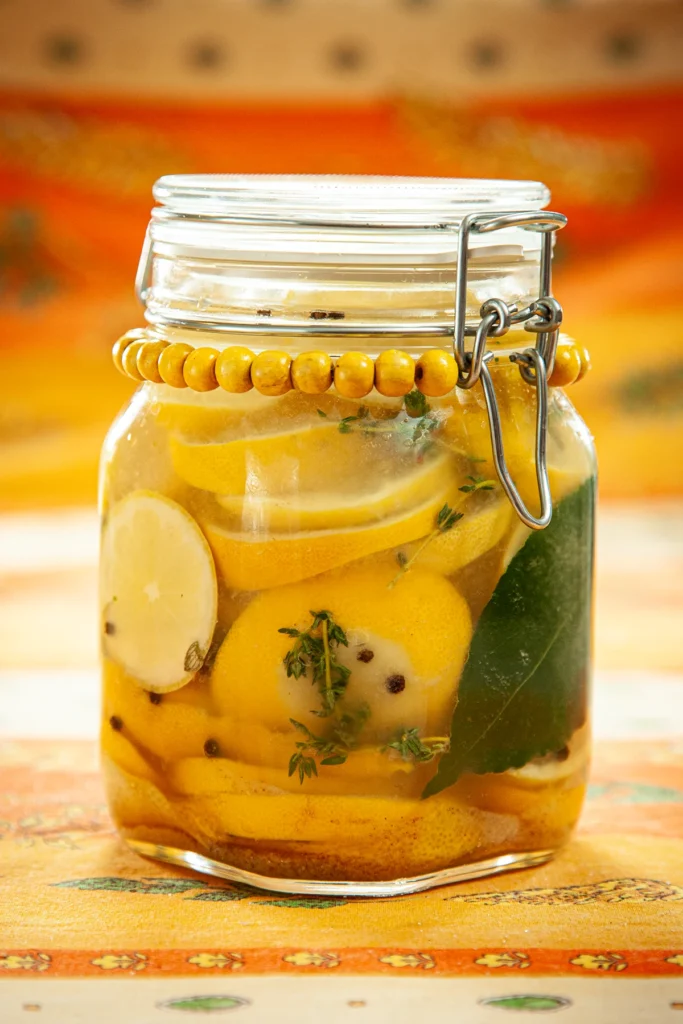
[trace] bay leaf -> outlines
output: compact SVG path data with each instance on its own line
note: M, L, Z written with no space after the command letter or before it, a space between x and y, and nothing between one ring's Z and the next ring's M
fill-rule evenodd
M502 576L477 625L458 689L458 701L452 719L450 750L442 756L436 774L424 790L425 798L452 785L465 772L481 774L502 772L563 748L575 730L585 722L589 671L593 554L593 517L595 481L591 478L556 506L550 526L531 535Z

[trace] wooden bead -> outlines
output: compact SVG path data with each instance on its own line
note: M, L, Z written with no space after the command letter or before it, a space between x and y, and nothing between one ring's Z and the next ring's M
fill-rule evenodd
M571 385L577 380L581 370L581 356L575 344L571 341L563 340L558 345L556 352L553 370L548 381L550 387L565 387Z
M117 369L122 373L126 373L123 367L122 359L126 349L133 341L144 340L146 333L144 327L127 332L114 343L112 350L112 358Z
M413 389L415 382L415 365L413 360L407 353L396 350L388 350L381 353L375 364L375 386L382 395L389 397L398 397L403 396Z
M330 388L332 380L332 362L329 355L321 351L312 351L297 355L292 364L291 375L293 386L298 390L306 394L322 394Z
M254 358L254 353L247 348L239 346L230 346L219 354L215 367L216 378L221 388L230 393L245 393L253 388L250 371Z
M195 349L188 355L183 367L183 374L186 384L193 390L199 392L206 392L214 390L218 387L215 371L215 366L219 353L216 349L209 347L200 347Z
M141 375L142 379L156 383L163 383L163 380L159 372L158 365L159 358L164 349L168 347L168 342L162 340L145 342L140 349L137 356L137 367Z
M437 349L433 349L424 353L418 361L415 370L415 384L421 393L429 397L441 397L449 393L456 385L458 374L457 366L453 354Z
M287 393L292 387L290 374L291 358L287 353L281 351L269 350L257 355L252 363L251 372L251 379L254 386L261 394L269 396L278 396Z
M122 367L125 374L133 380L140 381L144 379L138 368L137 359L139 353L144 344L144 341L132 341L125 349L122 356Z
M183 343L172 343L161 354L158 361L158 370L163 382L175 388L183 388L188 387L183 375L183 369L185 361L194 350L190 345Z
M334 372L334 383L336 391L344 398L355 399L362 398L369 394L374 385L375 368L373 361L368 355L358 352L347 352L337 360Z
M584 346L576 344L577 350L579 354L581 363L581 368L577 377L576 382L580 381L590 372L592 365L589 351Z

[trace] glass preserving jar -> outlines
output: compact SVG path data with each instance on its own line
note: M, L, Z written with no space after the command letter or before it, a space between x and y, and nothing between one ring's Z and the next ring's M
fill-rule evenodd
M561 309L549 290L552 240L565 218L543 210L550 195L538 182L224 175L160 179L137 282L149 326L129 332L113 346L116 365L141 385L106 437L101 470L101 621L103 664L102 761L112 815L125 841L139 853L264 888L290 892L368 894L402 893L545 861L567 841L581 811L589 754L588 710L595 462L590 436L562 389L587 371L587 354L559 332Z

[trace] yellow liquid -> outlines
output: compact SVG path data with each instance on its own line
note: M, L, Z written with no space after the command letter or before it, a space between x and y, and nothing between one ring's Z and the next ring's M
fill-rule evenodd
M527 539L493 472L483 400L477 392L432 401L421 419L400 400L345 401L333 393L317 398L293 392L278 399L257 396L193 395L149 386L141 390L108 437L101 481L105 538L122 503L142 492L181 506L207 539L217 584L217 602L203 591L186 596L216 619L209 659L193 673L193 657L161 679L150 638L142 633L134 653L137 676L118 626L117 595L103 594L104 693L102 735L105 774L112 813L124 838L201 853L217 861L273 878L373 881L412 876L517 852L558 849L578 819L584 792L588 751L586 721L562 749L519 769L484 775L467 774L435 797L420 798L438 765L458 696L458 684L477 622L512 557ZM315 682L311 664L299 678L287 674L285 660L296 639L279 629L310 630L313 612L327 610L345 633L349 646L331 643L334 661L346 674L346 683L330 714L322 715L329 679ZM529 504L534 505L533 394L514 371L497 381L511 470ZM549 449L553 498L558 502L592 474L592 458L570 407L558 396L552 409ZM343 762L323 766L320 750L296 747L308 738L292 719L343 754ZM421 761L399 743L412 730L433 757ZM463 516L450 530L440 532L437 519L444 505ZM298 750L316 766L302 781L291 760ZM342 716L353 719L357 733L339 742ZM154 584L140 569L139 591L154 596ZM181 617L169 633L169 652L185 624Z

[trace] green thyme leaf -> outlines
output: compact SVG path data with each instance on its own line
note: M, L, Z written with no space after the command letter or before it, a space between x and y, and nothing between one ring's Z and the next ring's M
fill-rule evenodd
M349 752L356 744L361 731L370 716L370 709L366 704L353 711L347 712L337 718L328 737L320 736L314 733L303 723L290 718L291 724L303 735L303 739L295 743L296 750L291 756L289 764L289 777L298 772L300 783L317 774L317 763L326 766L337 766L345 764Z
M394 739L381 748L382 753L391 750L398 752L403 759L407 761L413 760L420 763L429 761L448 750L449 742L447 737L420 738L418 729L414 727L398 732Z
M464 513L454 510L446 503L438 512L433 530L424 538L410 558L401 552L396 555L399 566L399 571L388 584L389 589L393 588L401 577L409 570L428 545L438 536L451 530L463 517Z
M470 475L465 478L471 481L469 484L463 485L458 488L462 493L472 493L478 491L489 491L495 488L495 481L481 477L477 477Z
M412 417L419 417L427 415L430 412L431 408L425 395L417 389L414 389L405 396L404 405L406 410Z
M334 711L337 701L344 695L350 675L350 669L340 663L336 656L336 647L349 645L344 631L335 621L331 613L325 610L310 611L312 622L306 631L300 631L290 627L282 627L277 631L295 639L295 643L285 655L283 662L288 676L297 679L310 676L312 684L317 686L321 699L321 708L312 712L319 717L329 717Z

